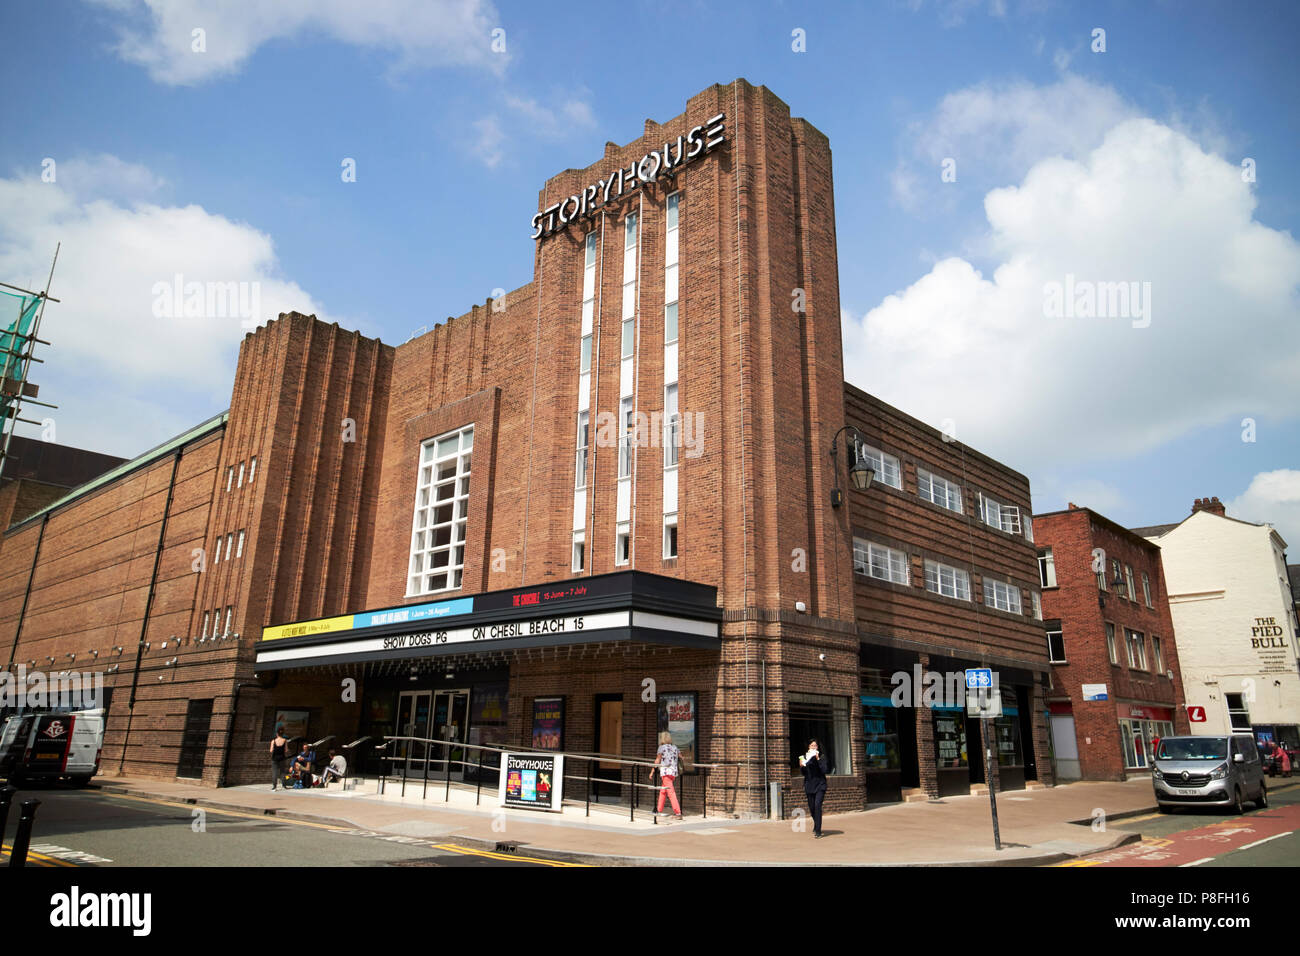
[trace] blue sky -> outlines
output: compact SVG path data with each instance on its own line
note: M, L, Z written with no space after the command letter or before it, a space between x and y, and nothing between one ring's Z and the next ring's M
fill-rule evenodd
M1058 3L1051 0L929 0L827 5L687 3L566 5L562 14L536 4L322 0L290 18L277 3L58 0L0 8L0 31L11 40L0 63L0 281L41 286L55 240L65 243L43 335L56 343L39 374L61 441L130 456L227 406L240 322L150 316L153 282L173 275L258 280L264 314L295 307L393 342L532 278L529 220L546 177L599 158L605 141L638 138L646 118L669 119L702 87L740 77L767 86L829 136L833 149L847 379L1029 474L1040 512L1076 500L1132 525L1181 519L1195 497L1217 494L1241 517L1275 522L1292 543L1300 540L1300 249L1294 239L1300 214L1300 84L1294 54L1300 10L1294 3ZM1153 283L1150 328L1111 318L1051 322L1038 305L1043 280L1064 276ZM356 182L341 181L342 159L356 159ZM1256 181L1242 183L1237 166L1252 158ZM56 160L56 182L41 182L43 160ZM1255 419L1256 441L1242 442L1242 419ZM955 161L956 182L941 181L943 160ZM192 28L204 29L205 50L193 51ZM1105 29L1105 52L1093 52L1095 28ZM804 31L805 52L793 51L795 29Z

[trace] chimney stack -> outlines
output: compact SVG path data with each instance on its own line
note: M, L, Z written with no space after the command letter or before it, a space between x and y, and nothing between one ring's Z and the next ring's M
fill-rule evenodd
M1192 512L1194 514L1199 511L1207 511L1222 517L1226 515L1226 509L1217 496L1208 498L1198 498L1194 500Z

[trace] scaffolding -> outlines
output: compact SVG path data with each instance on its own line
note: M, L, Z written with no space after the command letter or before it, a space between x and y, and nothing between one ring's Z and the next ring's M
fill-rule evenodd
M58 406L36 400L40 387L28 380L32 362L43 363L34 353L36 345L51 345L37 336L47 301L60 302L48 294L59 252L57 245L45 291L35 292L0 281L0 430L0 481L4 478L11 461L10 445L15 429L20 422L40 426L42 422L20 417L25 403L53 409Z

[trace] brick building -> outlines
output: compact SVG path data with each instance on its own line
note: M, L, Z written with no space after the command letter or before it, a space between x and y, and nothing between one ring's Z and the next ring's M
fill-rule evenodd
M78 488L124 463L125 459L92 451L13 435L0 482L0 528L5 528L34 514Z
M1044 619L1052 670L1048 700L1058 775L1063 779L1123 780L1148 768L1153 738L1188 732L1177 647L1159 547L1096 512L1070 503L1066 511L1035 515Z
M1047 668L1040 627L1024 604L1035 575L1032 544L973 521L977 488L1028 514L1028 481L844 384L830 148L825 137L767 90L739 80L699 92L680 115L545 183L533 221L535 280L396 347L291 312L243 338L229 411L124 466L118 478L10 527L0 545L0 629L14 663L112 661L105 770L233 783L265 779L267 741L277 724L305 738L398 735L642 758L654 754L656 731L669 728L694 762L718 765L686 789L706 794L711 812L762 813L772 781L802 802L793 755L817 735L833 763L827 809L856 809L880 794L956 792L981 776L965 765L940 773L929 713L897 738L917 753L915 764L873 777L864 730L863 680L890 662L1008 667L1007 779L1048 779L1040 680ZM852 461L827 454L845 422L899 461L906 484L850 492L847 508L830 504ZM902 591L855 573L855 539L909 543L914 576ZM925 591L925 558L971 559L974 598L955 605ZM597 788L614 794L631 773L611 760L596 764ZM969 488L956 514L931 503L941 489ZM958 739L947 720L943 748ZM1007 610L985 607L986 591Z

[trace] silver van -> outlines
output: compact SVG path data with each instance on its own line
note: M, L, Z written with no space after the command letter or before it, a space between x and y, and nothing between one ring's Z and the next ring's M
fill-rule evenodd
M1253 736L1244 733L1220 736L1173 736L1160 739L1151 771L1152 781L1160 812L1167 812L1179 805L1229 806L1236 814L1244 811L1243 801L1251 801L1260 809L1267 807L1267 791L1261 758Z

